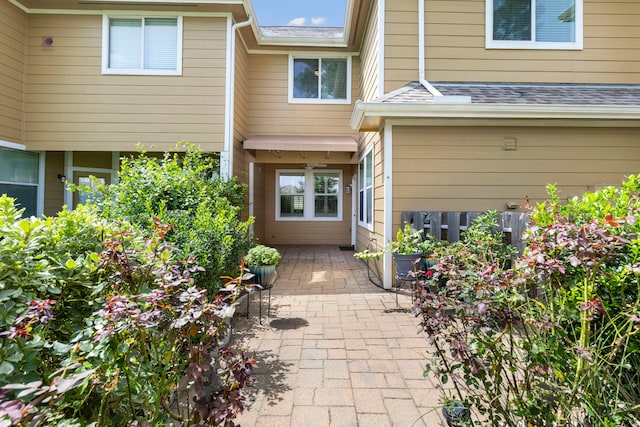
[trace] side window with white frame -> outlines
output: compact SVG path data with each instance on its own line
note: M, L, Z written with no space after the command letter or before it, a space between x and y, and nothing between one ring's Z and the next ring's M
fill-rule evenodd
M24 209L23 217L38 215L38 197L40 178L40 154L26 151L7 149L0 147L0 195L5 194L15 199L19 209Z
M360 160L358 171L358 201L359 205L358 214L358 221L360 225L371 229L373 225L373 150L369 150L367 154Z
M351 57L306 57L289 56L289 103L350 103L351 83Z
M486 48L531 49L582 49L583 0L486 0Z
M342 171L336 170L321 171L317 170L278 170L276 174L276 220L312 220L316 221L333 220L342 220Z
M157 75L180 75L182 71L182 17L115 17L103 16L103 39L102 70L104 74L134 74Z

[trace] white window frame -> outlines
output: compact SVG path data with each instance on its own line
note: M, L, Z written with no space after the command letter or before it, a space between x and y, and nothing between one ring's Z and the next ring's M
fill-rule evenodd
M493 6L494 0L485 0L486 7L485 14L486 19L485 34L485 47L488 49L520 49L543 50L583 50L583 0L575 0L575 42L551 42L535 41L535 5L537 0L532 0L532 41L516 40L493 40Z
M375 178L374 169L375 171L373 150L372 148L367 151L364 154L360 159L358 163L358 186L357 190L358 208L358 225L367 229L373 231L375 209L374 204L375 197L374 192L374 182ZM368 187L364 186L361 181L360 169L361 165L364 165L365 169L364 173L365 177L367 172L366 167L366 160L368 156L371 156L371 210L371 223L361 220L361 216L366 219L366 213L361 210L360 206L364 206L366 208L367 204L367 200L366 196ZM361 184L362 186L363 194L361 194Z
M309 170L303 169L277 169L275 180L275 217L276 221L342 221L343 215L343 201L344 197L343 180L343 171L339 169L313 169ZM302 173L305 177L304 202L303 208L304 212L304 217L295 217L281 216L280 191L280 175L283 173ZM323 173L337 173L339 182L338 185L338 213L337 217L315 217L315 206L314 201L315 197L314 180L314 174L321 174Z
M44 152L35 151L30 153L38 155L38 172L37 183L24 183L12 181L2 181L2 184L15 185L19 186L32 187L36 187L36 216L42 216L44 212L44 196L46 153ZM27 152L24 145L1 140L0 141L0 148L17 151Z
M103 15L102 32L102 74L123 75L151 75L178 76L182 75L182 64L183 32L183 17L174 14L168 15L157 15ZM134 19L161 18L177 18L176 29L177 33L176 70L143 69L145 68L135 69L109 68L109 56L110 48L109 44L110 36L110 20L113 19Z
M289 54L288 71L288 102L294 104L351 104L352 60L352 56L342 54L316 55L307 53L307 54ZM294 59L316 59L321 61L323 59L341 59L346 58L347 62L346 79L346 99L320 99L320 86L319 88L318 98L294 98Z

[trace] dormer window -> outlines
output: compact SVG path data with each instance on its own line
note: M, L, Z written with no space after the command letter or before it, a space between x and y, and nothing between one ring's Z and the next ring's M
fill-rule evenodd
M582 49L582 0L487 0L486 15L487 19L486 32L486 48L527 49Z
M291 56L289 62L289 102L294 103L350 103L351 79L351 57L301 57Z

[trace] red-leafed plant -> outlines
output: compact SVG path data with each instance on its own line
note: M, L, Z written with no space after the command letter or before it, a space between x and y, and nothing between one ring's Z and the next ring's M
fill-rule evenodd
M442 387L445 395L464 403L472 412L476 424L505 425L636 426L640 419L640 249L638 217L640 206L640 180L633 175L618 188L610 187L561 204L555 186L549 186L549 200L531 210L532 223L525 234L528 244L523 256L514 261L513 268L487 255L495 251L484 243L493 239L491 228L485 228L486 238L474 231L461 243L450 245L431 278L420 282L421 290L416 306L416 314L421 316L421 325L435 348L426 372L451 387Z

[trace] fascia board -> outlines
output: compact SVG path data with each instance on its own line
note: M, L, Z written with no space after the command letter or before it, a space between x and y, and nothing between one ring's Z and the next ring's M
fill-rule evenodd
M454 104L436 103L404 104L372 103L357 102L355 106L350 124L353 129L359 129L365 117L400 118L464 118L519 119L535 119L612 120L616 121L635 120L640 120L640 106L609 106L591 105L587 106L565 105L536 105L490 104Z
M12 4L28 14L68 15L109 15L113 16L120 15L145 15L152 14L156 16L172 15L206 17L225 17L232 16L232 12L192 12L180 10L169 10L165 11L149 10L129 10L107 9L30 9L26 8L16 0L7 0Z

